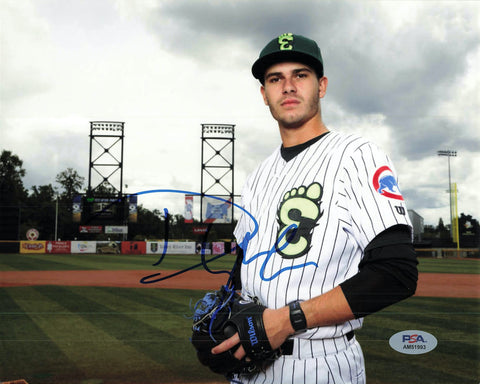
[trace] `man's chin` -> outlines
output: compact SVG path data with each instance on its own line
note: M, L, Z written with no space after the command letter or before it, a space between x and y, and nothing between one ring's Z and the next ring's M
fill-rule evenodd
M297 120L293 121L282 121L281 120L280 125L285 129L293 130L301 128L305 123L305 121L303 120Z

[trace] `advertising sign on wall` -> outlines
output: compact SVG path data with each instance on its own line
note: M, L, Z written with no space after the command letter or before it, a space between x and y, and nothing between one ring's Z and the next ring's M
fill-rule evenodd
M101 226L79 226L79 232L82 233L102 233L103 227Z
M39 231L37 229L33 228L32 228L28 230L27 229L26 236L28 240L38 240L39 236Z
M192 228L193 235L194 234L205 234L207 231L207 226L202 227L196 226Z
M46 244L46 253L53 254L69 254L71 251L71 242L69 241L47 241Z
M195 254L195 242L168 242L166 252L168 254ZM148 241L147 244L146 254L162 254L164 251L165 242L161 241Z
M71 253L96 253L96 242L94 241L72 241L71 244Z
M128 232L128 226L105 226L105 233L108 234L127 234Z
M21 241L20 244L20 253L45 253L46 241Z
M146 254L147 244L146 242L142 241L123 241L121 244L121 250L122 254Z
M226 253L225 252L225 243L223 242L213 242L212 245L212 252L214 255L218 255Z

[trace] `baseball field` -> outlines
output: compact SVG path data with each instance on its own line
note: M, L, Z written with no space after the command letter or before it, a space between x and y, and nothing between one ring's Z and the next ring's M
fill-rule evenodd
M157 260L150 255L88 255L0 254L0 381L26 380L30 384L42 383L97 384L142 383L148 384L169 383L221 383L222 377L211 373L197 362L193 349L189 342L192 308L205 291L215 289L227 279L225 274L210 274L199 268L152 284L141 284L140 279L153 274L147 281L155 281L198 263L199 256L169 256L158 266L152 266ZM366 318L364 328L356 333L365 352L368 384L422 383L426 384L480 383L480 261L468 259L439 259L421 258L419 284L416 296ZM401 354L390 347L388 338L403 330L420 330L434 335L439 342L432 352L420 355ZM230 269L233 263L232 255L208 264L212 270Z

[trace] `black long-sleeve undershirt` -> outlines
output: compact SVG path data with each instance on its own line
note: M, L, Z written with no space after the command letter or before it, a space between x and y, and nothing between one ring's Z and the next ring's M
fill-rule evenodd
M397 225L386 230L375 237L365 249L363 258L359 265L359 272L351 278L340 284L343 292L355 317L363 317L409 297L415 293L418 278L417 261L416 254L411 241L410 228L405 225Z

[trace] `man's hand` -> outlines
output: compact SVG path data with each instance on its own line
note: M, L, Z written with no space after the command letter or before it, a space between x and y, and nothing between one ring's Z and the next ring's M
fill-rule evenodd
M284 307L277 310L267 308L263 313L263 321L267 337L271 347L274 350L280 347L290 335L294 333L294 331L290 323L289 314L289 307ZM212 349L212 354L219 354L233 348L241 342L239 334L235 333L234 335L227 339L217 346ZM246 352L241 344L234 353L234 357L240 360L246 357Z

